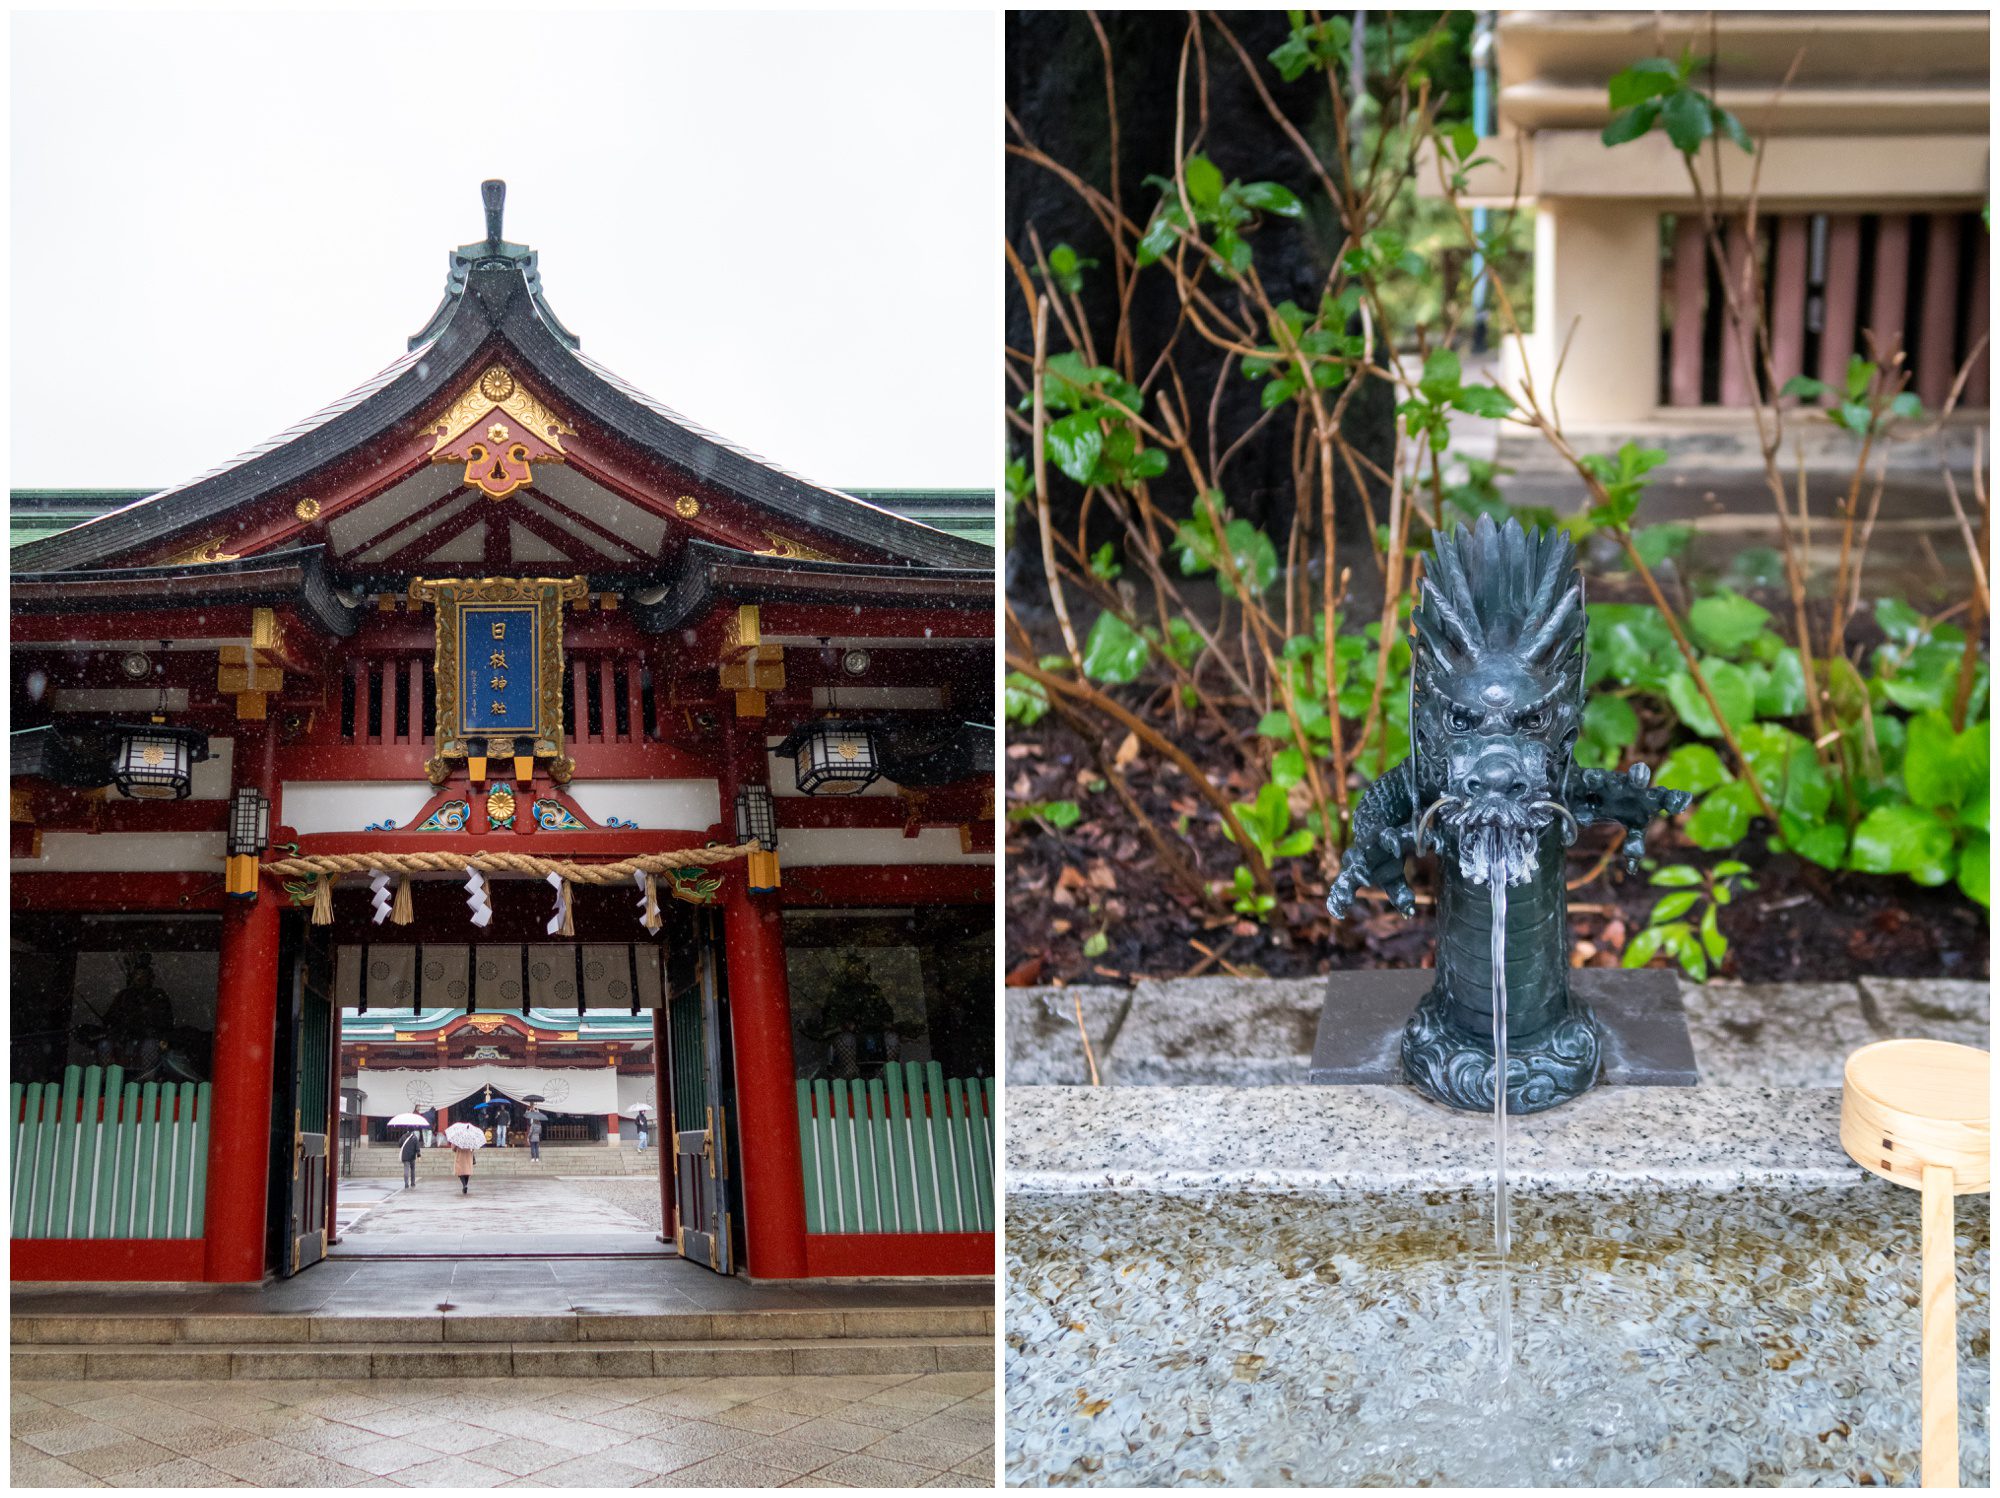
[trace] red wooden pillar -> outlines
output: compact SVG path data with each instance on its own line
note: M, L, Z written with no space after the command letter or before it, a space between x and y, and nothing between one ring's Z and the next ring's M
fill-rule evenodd
M1746 221L1738 217L1728 222L1724 238L1726 269L1734 295L1734 306L1742 321L1730 312L1730 299L1725 295L1721 317L1721 369L1719 403L1725 407L1743 408L1751 405L1756 385L1756 369L1745 359L1746 352L1754 359L1756 248L1748 235Z
M1699 214L1681 213L1676 219L1672 271L1674 314L1670 343L1668 404L1679 408L1702 405L1703 341L1707 278L1707 246Z
M1809 293L1809 218L1802 214L1786 214L1777 219L1772 282L1770 323L1771 357L1777 390L1804 370L1807 301ZM1796 398L1786 398L1784 405L1796 404Z
M806 1276L806 1234L792 1033L781 914L775 896L754 896L747 892L740 863L727 876L724 916L741 1156L740 1165L746 1220L747 1266L752 1277L772 1279Z
M204 1218L205 1278L212 1282L261 1282L264 1274L267 1194L270 1155L274 1047L277 1018L280 899L268 883L255 899L224 902L213 1053L213 1120L210 1133ZM275 737L269 723L238 722L234 746L235 784L257 786L273 802L272 824L279 823L278 792L274 770Z
M1917 356L1914 384L1923 406L1933 412L1943 407L1956 373L1955 350L1959 285L1959 244L1957 215L1939 212L1928 217L1927 253L1921 295Z
M1830 215L1827 224L1827 255L1823 283L1823 315L1818 378L1837 391L1844 390L1848 361L1859 349L1856 327L1860 296L1861 222L1857 215Z
M1878 220L1868 331L1874 338L1874 352L1869 356L1885 366L1903 345L1910 250L1910 218L1906 215L1884 214Z
M1979 346L1979 353L1972 362L1961 403L1966 409L1986 409L1989 405L1989 373L1991 362L1991 344L1980 344L1990 333L1990 301L1989 264L1980 237L1975 237L1971 265L1972 278L1964 343L1968 349Z

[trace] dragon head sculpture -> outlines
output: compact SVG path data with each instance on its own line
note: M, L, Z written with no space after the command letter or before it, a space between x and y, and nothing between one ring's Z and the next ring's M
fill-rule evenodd
M1535 872L1541 836L1559 817L1575 827L1565 807L1584 702L1585 609L1574 549L1567 535L1554 531L1527 532L1513 519L1502 526L1483 516L1472 529L1459 528L1438 538L1412 622L1411 766L1417 803L1438 826L1440 852L1456 858L1464 876L1473 884L1525 884Z

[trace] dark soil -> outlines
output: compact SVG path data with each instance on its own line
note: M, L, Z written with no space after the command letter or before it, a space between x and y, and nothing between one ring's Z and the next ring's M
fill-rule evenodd
M1436 932L1426 904L1408 921L1371 890L1347 920L1336 925L1324 911L1325 882L1306 859L1283 860L1277 871L1280 906L1264 924L1203 907L1161 868L1157 854L1108 788L1088 789L1100 777L1092 749L1050 715L1031 730L1009 725L1005 770L1010 805L1073 799L1083 808L1083 820L1061 832L1033 819L1009 823L1006 940L1010 984L1118 982L1222 972L1279 977L1311 976L1338 967L1428 966ZM1730 949L1716 976L1752 982L1849 980L1862 976L1986 978L1990 975L1988 914L1952 886L1928 890L1902 878L1830 872L1786 854L1769 855L1762 823L1728 856L1693 848L1664 822L1649 837L1649 852L1703 866L1731 855L1752 866L1756 887L1720 912ZM1225 883L1240 860L1209 806L1178 770L1141 754L1125 770L1129 786L1150 815L1210 883ZM1587 966L1614 966L1661 892L1613 860L1569 895L1578 955ZM1219 775L1235 758L1212 726L1191 725L1174 739L1198 763ZM1616 839L1615 828L1591 828L1570 853L1570 879L1590 874ZM1230 800L1249 800L1255 786L1223 780ZM1084 945L1101 931L1105 949L1087 958Z

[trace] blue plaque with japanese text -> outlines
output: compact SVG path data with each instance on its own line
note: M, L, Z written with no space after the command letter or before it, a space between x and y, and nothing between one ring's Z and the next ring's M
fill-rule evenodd
M461 696L464 732L471 734L532 736L539 731L537 610L533 607L499 607L487 605L462 605L459 636Z

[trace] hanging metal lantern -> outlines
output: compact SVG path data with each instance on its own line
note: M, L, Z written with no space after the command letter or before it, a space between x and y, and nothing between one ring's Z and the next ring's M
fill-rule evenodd
M774 803L768 786L759 784L740 787L735 798L738 842L755 841L759 846L746 857L746 885L753 893L768 893L779 888L780 879L777 855L777 832Z
M257 859L269 844L270 803L255 786L237 788L232 796L227 835L225 893L231 897L255 899L258 892Z
M244 786L237 789L232 797L228 837L230 855L235 856L260 854L269 846L270 802L254 787Z
M827 718L800 727L778 747L777 753L794 758L798 789L805 795L844 795L858 793L881 775L872 728L856 721Z
M208 737L204 731L155 722L143 725L122 725L115 730L119 740L112 764L112 782L123 795L139 799L185 799L191 790L191 765L208 757Z
M738 842L756 840L764 851L776 851L777 835L774 804L769 788L763 785L744 785L738 789L736 797L736 825Z

